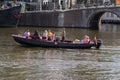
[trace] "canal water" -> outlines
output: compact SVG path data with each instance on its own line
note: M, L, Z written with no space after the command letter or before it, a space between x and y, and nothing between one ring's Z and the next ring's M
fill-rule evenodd
M100 49L66 49L56 48L58 49L50 48L30 47L23 47L21 46L12 39L11 34L23 34L24 31L28 29L31 31L31 35L36 29L42 34L44 30L49 29L48 27L42 28L25 27L9 28L1 28L0 31L0 80L119 80L120 78L120 29L120 25L102 24L102 25L99 30L82 29L76 28L66 28L67 36L66 38L71 40L80 39L84 38L84 35L89 35L92 39L96 34L97 38L98 38L102 39L103 43ZM59 35L63 29L61 28L49 28L54 32L59 36Z

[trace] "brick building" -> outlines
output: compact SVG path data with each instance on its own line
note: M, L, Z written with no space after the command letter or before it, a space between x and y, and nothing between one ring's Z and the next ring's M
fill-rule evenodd
M120 0L116 0L116 4L119 5L120 5Z

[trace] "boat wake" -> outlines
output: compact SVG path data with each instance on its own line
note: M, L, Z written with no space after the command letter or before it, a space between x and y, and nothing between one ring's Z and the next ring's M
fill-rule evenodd
M101 46L102 47L99 49L104 50L116 51L120 51L120 46Z

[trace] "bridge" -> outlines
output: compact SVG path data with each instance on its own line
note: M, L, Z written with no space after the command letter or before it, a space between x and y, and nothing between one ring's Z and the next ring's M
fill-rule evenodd
M109 12L114 14L118 16L119 18L120 16L120 6L99 6L95 7L89 7L77 9L63 10L55 10L47 11L49 10L35 12L35 11L28 12L22 13L22 17L21 17L19 25L30 26L43 26L58 27L78 27L94 29L99 29L99 24L101 20L101 16L106 12Z
M94 7L82 9L78 9L70 11L66 11L64 15L66 18L67 16L68 21L67 19L64 24L65 25L71 26L69 25L75 26L79 26L80 25L82 27L92 28L97 29L99 28L99 24L101 20L101 16L106 12L109 12L114 14L118 16L119 18L120 16L120 6L113 6L107 7L102 6L98 7ZM69 14L74 14L72 15L67 15Z

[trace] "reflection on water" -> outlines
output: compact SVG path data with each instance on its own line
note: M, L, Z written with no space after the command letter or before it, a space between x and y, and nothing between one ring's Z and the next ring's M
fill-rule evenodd
M120 59L120 40L119 42L120 38L118 35L120 35L119 28L119 26L115 27L118 29L114 29L113 30L111 26L108 30L106 26L106 30L102 25L101 30L98 31L96 30L80 29L66 28L67 36L68 39L72 39L73 41L75 38L82 39L86 33L87 34L93 38L95 34L96 35L103 40L103 44L99 50L94 49L88 50L90 49L61 49L57 48L57 49L52 48L48 48L32 47L23 47L18 44L11 38L11 34L16 33L20 33L21 34L25 31L23 27L17 28L1 28L0 31L0 37L1 35L0 42L0 80L49 80L119 80L120 78L120 63L119 65ZM52 31L59 35L59 33L63 30L60 28L51 28ZM37 30L42 33L45 29L49 29L47 28L29 28L31 32L35 30L35 29L39 29Z
M100 28L100 31L104 32L108 31L113 32L119 31L120 29L119 25L120 27L119 23L118 25L116 24L117 25L113 24L102 24Z

